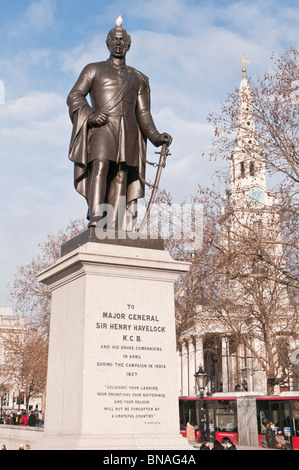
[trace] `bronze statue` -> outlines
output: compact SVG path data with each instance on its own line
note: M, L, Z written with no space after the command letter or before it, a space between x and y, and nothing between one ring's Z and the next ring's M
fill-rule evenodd
M116 26L108 34L106 43L111 56L106 61L89 64L84 68L69 95L67 101L73 126L69 155L70 160L75 163L75 189L87 199L89 226L95 226L103 216L99 208L106 204L113 208L113 215L107 228L126 229L136 217L137 199L144 197L145 187L146 143L148 138L157 148L163 144L171 145L172 137L168 134L157 131L150 112L150 91L148 77L135 69L126 65L126 56L131 44L131 37L117 20ZM120 201L124 197L127 205L123 211ZM89 93L91 106L86 98Z

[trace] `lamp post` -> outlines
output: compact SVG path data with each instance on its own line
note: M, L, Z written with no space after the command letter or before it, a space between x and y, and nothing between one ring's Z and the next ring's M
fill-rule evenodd
M204 433L204 425L203 421L204 421L203 415L204 407L204 399L203 401L205 387L206 387L208 379L208 374L204 372L204 371L201 365L200 365L198 370L194 375L199 392L201 401L200 402L200 439L201 443L203 441Z

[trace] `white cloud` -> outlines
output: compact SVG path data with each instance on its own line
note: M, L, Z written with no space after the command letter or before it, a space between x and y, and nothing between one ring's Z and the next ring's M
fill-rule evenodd
M102 34L103 35L96 35L91 37L89 41L74 48L73 50L63 51L59 54L59 58L61 62L61 68L65 73L72 74L75 76L78 76L84 66L90 63L101 61L107 59L109 55L109 53L105 43L106 39L106 35Z
M6 104L5 103L5 85L3 81L1 79L0 82L0 105Z
M53 114L65 110L65 100L56 93L52 92L43 93L38 91L30 91L22 97L12 101L8 102L5 108L5 113L0 114L0 121L2 118L2 128L6 126L10 128L14 126L16 123L20 123L25 127L30 128L33 122L31 121L40 123L48 120L49 116L52 117Z
M12 35L19 36L29 33L38 32L54 24L55 20L56 0L37 0L39 1L32 2L25 11L23 15L16 21L15 20L15 25L11 32Z
M166 167L162 173L161 186L171 192L176 201L182 201L185 195L188 195L194 192L199 183L207 185L216 167L208 161L208 157L202 157L202 153L208 149L210 145L212 134L212 129L209 124L183 119L169 107L161 109L158 113L154 113L154 120L159 130L168 132L172 135L174 139L169 150L171 154L168 158ZM158 150L150 145L148 146L148 160L153 161L157 161L159 157L153 153ZM148 166L148 180L153 181L156 170L152 170Z
M0 133L1 145L0 154L2 165L5 161L5 172L2 176L0 204L2 208L6 207L12 217L18 217L20 213L30 215L31 209L42 210L42 205L46 199L49 204L51 198L53 202L58 195L53 193L53 183L56 179L61 182L66 176L67 166L67 147L71 128L68 117L64 98L54 93L30 92L23 97L10 102L0 108ZM9 199L5 198L6 194L10 194ZM62 189L60 195L64 193Z

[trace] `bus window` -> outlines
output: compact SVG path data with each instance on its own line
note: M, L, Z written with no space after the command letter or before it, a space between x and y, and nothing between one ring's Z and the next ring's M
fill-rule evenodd
M216 402L216 417L215 430L218 431L237 432L237 426L236 403L233 401L225 400L221 400Z
M180 401L180 428L181 430L185 430L187 422L190 422L197 430L198 426L197 419L196 407L196 403L198 403L194 400L183 400L185 401Z
M281 418L282 420L280 428L282 429L286 444L288 449L292 449L291 438L291 426L290 411L290 407L289 403L285 402L281 402Z
M295 437L299 437L299 401L294 401L296 400L292 401L291 400L292 414L292 426L293 436Z
M267 425L270 421L269 405L267 400L262 400L261 401L257 401L257 412L258 430L258 434L265 434Z
M270 421L274 423L276 428L279 427L280 427L279 410L279 404L274 402L270 402L271 412L271 417Z

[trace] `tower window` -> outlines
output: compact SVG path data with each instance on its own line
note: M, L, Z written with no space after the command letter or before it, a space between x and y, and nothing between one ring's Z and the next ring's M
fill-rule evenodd
M241 162L240 164L241 178L244 178L245 176L245 166L244 162Z
M254 162L250 162L250 176L254 176L255 174Z
M253 229L255 233L254 235L255 237L260 236L264 235L263 234L263 226L261 220L257 221L254 221L253 224Z

